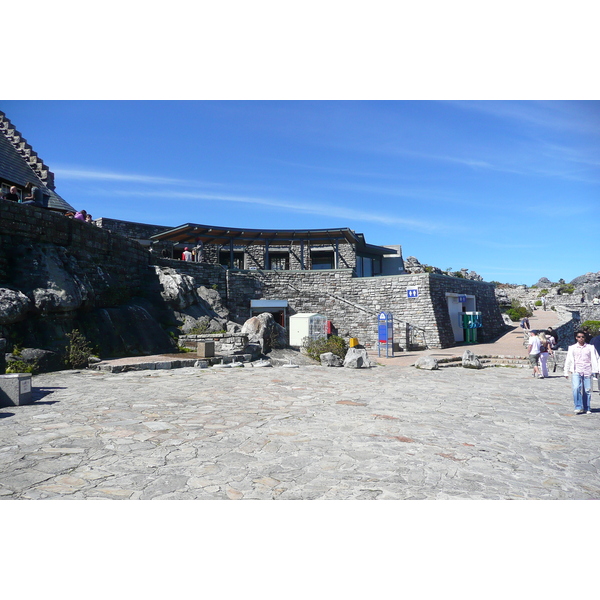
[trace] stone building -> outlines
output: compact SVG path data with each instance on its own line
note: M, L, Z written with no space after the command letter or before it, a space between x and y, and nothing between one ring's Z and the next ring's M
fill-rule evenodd
M320 313L330 321L330 330L346 337L357 337L366 347L376 347L378 340L378 316L381 311L393 314L395 345L403 349L418 347L448 347L464 341L464 331L460 325L462 312L480 311L483 325L478 332L480 341L488 341L502 333L504 326L492 284L434 273L405 273L400 246L377 246L366 243L364 236L346 228L326 230L256 230L216 227L189 223L151 236L153 242L196 249L198 263L186 263L186 272L193 273L195 264L220 265L225 273L225 289L222 293L233 320L241 323L258 312L270 311L283 327L289 326L289 317L297 313Z
M23 137L16 129L4 113L0 111L0 195L7 193L12 186L16 187L20 202L26 195L26 187L29 183L39 188L42 194L44 206L50 210L62 213L72 212L76 210L56 193L53 174Z
M154 243L170 244L177 249L175 255L185 247L195 248L198 261L219 264L231 269L246 270L288 271L352 269L356 277L365 277L404 272L400 246L378 246L366 243L364 235L347 228L334 229L284 230L227 228L190 223L155 234L150 237Z

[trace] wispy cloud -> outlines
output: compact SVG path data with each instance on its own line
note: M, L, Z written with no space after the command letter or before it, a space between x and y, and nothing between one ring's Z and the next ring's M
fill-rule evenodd
M86 169L54 168L54 173L62 179L67 180L90 180L107 182L111 181L120 182L126 182L155 185L199 186L197 185L216 186L222 185L215 182L197 181L140 174L122 173Z
M402 218L389 214L379 214L369 211L362 211L346 207L329 205L324 203L305 203L239 195L223 194L213 194L198 192L180 192L168 191L169 198L175 198L191 200L230 202L273 207L292 212L297 212L357 221L399 226L424 233L461 232L462 228L429 220L419 220ZM166 192L156 191L116 191L111 193L125 196L152 197L164 197Z
M598 112L593 110L585 110L588 106L592 108L593 104L555 101L516 101L512 102L502 101L458 101L451 104L466 110L472 110L490 115L499 118L517 122L521 124L547 129L570 131L578 133L589 133L594 130L598 130L600 123Z

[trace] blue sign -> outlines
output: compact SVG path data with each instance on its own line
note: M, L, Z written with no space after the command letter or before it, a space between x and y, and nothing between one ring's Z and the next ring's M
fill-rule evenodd
M378 354L380 357L381 345L384 344L386 348L386 356L389 356L389 352L391 349L393 357L393 314L388 312L383 311L378 314Z
M388 328L387 323L381 323L378 328L379 334L379 342L382 343L387 343L388 339Z
M458 302L464 303L465 301L466 303L466 295L459 295L458 298Z
M419 296L419 294L418 287L413 287L411 288L407 288L407 298L418 298Z

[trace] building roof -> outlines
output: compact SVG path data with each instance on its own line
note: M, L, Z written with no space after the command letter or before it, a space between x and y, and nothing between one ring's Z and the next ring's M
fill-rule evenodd
M225 245L233 244L242 246L271 244L282 245L303 241L318 244L333 244L340 241L344 241L356 245L357 251L375 254L393 254L397 252L392 249L365 243L363 234L357 234L350 228L324 229L284 230L260 229L245 229L215 226L192 223L188 223L155 235L150 238L155 241L170 241L176 243L194 244L200 242L204 244Z
M76 210L54 191L54 176L4 114L0 110L0 178L6 182L24 188L29 182L40 188L43 194L49 197L48 208L64 212Z

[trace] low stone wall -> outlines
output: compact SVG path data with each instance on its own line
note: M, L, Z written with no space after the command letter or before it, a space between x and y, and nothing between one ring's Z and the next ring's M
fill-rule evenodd
M179 344L188 348L196 349L199 342L214 342L216 355L230 356L240 354L244 354L248 345L248 336L245 334L239 334L223 333L221 334L210 334L184 335L179 337Z

